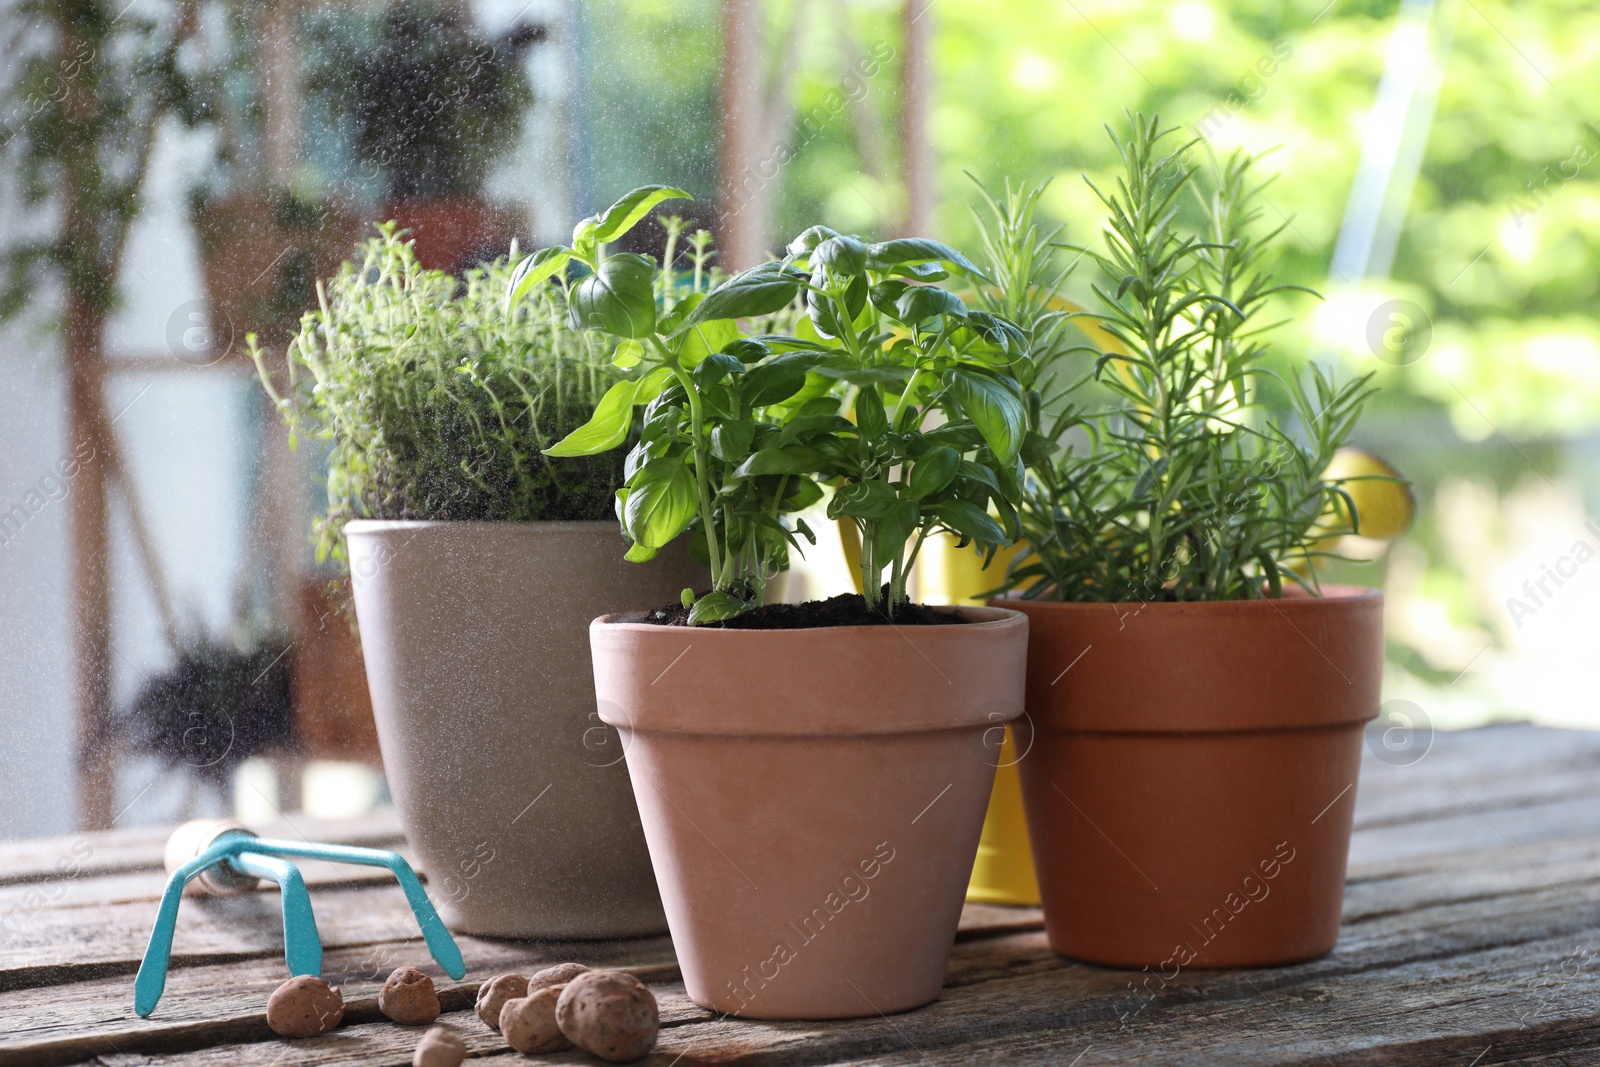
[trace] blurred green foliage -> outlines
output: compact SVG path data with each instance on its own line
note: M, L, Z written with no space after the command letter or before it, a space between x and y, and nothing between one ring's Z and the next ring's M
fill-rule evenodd
M1580 434L1600 425L1600 329L1590 308L1600 268L1600 82L1589 75L1600 46L1600 8L1584 2L1441 0L1435 20L1455 27L1435 117L1400 238L1393 279L1362 300L1291 306L1286 350L1337 349L1355 370L1375 370L1389 408L1443 408L1462 437L1480 441L1498 430L1519 439ZM1267 196L1270 210L1292 220L1281 275L1326 291L1332 253L1399 6L1399 2L1158 0L970 0L930 5L934 31L933 137L939 162L939 235L961 245L975 237L966 170L983 179L1054 180L1044 205L1074 240L1093 240L1103 214L1079 175L1107 179L1116 160L1103 126L1134 109L1203 131L1217 151L1276 149L1264 165L1277 176ZM765 6L769 73L775 81L787 55L795 54L793 156L782 172L770 233L785 233L814 220L886 234L904 210L896 160L901 4L887 0L827 3L778 0ZM714 160L683 145L716 143L718 7L709 1L603 0L587 7L591 106L610 124L594 151L595 201L664 175L699 193L715 188ZM1435 329L1431 352L1410 367L1396 368L1374 359L1364 343L1365 313L1388 296L1413 300L1431 315ZM859 55L884 42L894 50L856 103L840 90ZM829 121L801 129L798 117L815 114ZM637 63L613 64L618 53L644 57Z

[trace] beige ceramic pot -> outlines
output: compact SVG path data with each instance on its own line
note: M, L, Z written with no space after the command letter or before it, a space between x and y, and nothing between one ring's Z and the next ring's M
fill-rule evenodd
M1312 958L1330 950L1337 939L1364 724L1378 713L1383 659L1382 594L1374 590L1327 586L1326 597L1208 603L1090 604L1001 599L990 602L1025 611L1031 622L1027 698L1032 746L1018 764L1050 943L1061 954L1093 963L1150 970L1153 993L1185 969L1274 965Z
M750 630L695 629L649 625L616 615L596 620L591 629L600 716L620 730L678 957L690 997L710 1010L757 1018L819 1019L870 1016L909 1009L936 1000L942 986L998 758L1000 727L1021 712L1028 620L1015 612L965 607L968 625Z
M406 832L443 918L458 933L525 938L592 938L657 934L666 928L619 740L594 714L587 627L596 612L677 601L682 589L704 579L685 553L666 553L646 565L625 562L615 522L488 523L355 521L345 528L362 644L385 769Z

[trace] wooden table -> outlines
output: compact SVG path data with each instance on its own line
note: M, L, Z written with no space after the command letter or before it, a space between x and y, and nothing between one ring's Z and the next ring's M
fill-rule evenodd
M447 1016L482 1064L523 1064L469 1010L479 980L568 958L632 969L655 988L664 1023L652 1064L1130 1064L1487 1065L1600 1063L1600 735L1517 725L1438 735L1425 759L1403 768L1368 758L1361 781L1341 940L1332 954L1308 964L1256 971L1185 973L1146 1003L1130 986L1131 974L1072 963L1047 950L1038 911L968 905L941 1000L914 1013L839 1023L755 1023L716 1018L686 999L668 939L577 945L531 945L462 938L469 980L441 985ZM407 1064L418 1033L382 1021L375 1004L376 987L393 966L427 961L397 887L352 869L305 865L328 954L323 973L346 991L346 1025L321 1039L287 1043L272 1037L262 1015L266 996L284 977L275 890L229 900L185 903L175 944L175 968L156 1016L142 1021L131 1012L132 981L161 889L161 828L0 845L0 1064L208 1065ZM296 816L274 833L395 847L401 842L392 814L330 824ZM569 1051L547 1062L597 1062Z

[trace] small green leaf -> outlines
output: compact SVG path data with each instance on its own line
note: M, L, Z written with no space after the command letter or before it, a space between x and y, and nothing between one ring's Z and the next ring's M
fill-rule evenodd
M1019 356L1025 354L1028 346L1027 337L1020 328L1008 320L984 311L971 311L966 318L966 325L981 339L1008 356Z
M691 608L695 600L695 595L692 588L686 587L681 591L680 598L680 602L684 608Z
M923 262L902 264L893 268L891 275L913 278L925 282L935 282L943 280L951 276L938 262Z
M889 426L888 420L880 393L875 389L863 389L858 393L855 408L855 419L861 435L871 440L876 440L888 432Z
M890 486L883 482L871 480L849 482L836 490L827 510L828 518L835 519L845 515L868 520L882 519L889 515L900 502L900 498Z
M866 269L867 255L867 246L855 237L838 235L825 239L811 252L810 261L812 265L826 268L833 276L859 275Z
M1027 434L1020 449L1019 455L1027 466L1034 467L1045 464L1061 447L1057 442L1041 434L1030 430Z
M795 256L803 255L812 251L825 241L838 235L836 231L821 225L814 225L804 231L790 242L787 249L788 253Z
M896 317L906 324L918 324L942 316L965 317L966 307L962 300L954 294L940 288L929 286L914 286L905 290L895 302Z
M780 403L795 395L804 386L807 373L830 356L826 353L800 351L781 354L753 367L748 371L741 384L744 400L751 408Z
M912 501L898 498L887 514L875 522L869 522L867 532L873 548L873 558L886 564L900 557L904 553L907 541L916 530L921 520L920 511Z
M600 243L613 241L627 233L651 210L663 201L676 198L690 200L694 199L692 195L680 189L658 185L650 185L635 189L626 194L603 213L596 222L592 238Z
M735 473L744 476L752 476L776 474L802 474L811 473L829 464L828 457L815 449L796 445L781 448L766 449L756 452L739 465Z
M568 457L594 455L615 448L625 440L632 421L632 413L638 382L629 379L616 383L608 390L597 405L589 421L569 434L562 441L542 451L544 455L555 457Z
M621 369L630 369L636 366L642 361L644 354L644 346L636 339L627 339L620 342L613 354L612 361L613 365Z
M648 404L657 399L671 384L675 384L675 377L671 368L664 366L659 366L647 372L639 381L634 398L635 404Z
M944 525L958 534L963 541L975 541L986 547L1006 544L1009 540L1001 526L982 508L966 500L955 499L939 503L932 510L933 515Z
M624 510L624 526L635 542L648 548L659 549L681 534L695 516L697 506L695 477L681 455L651 460L638 474L631 484Z
M954 480L962 462L960 455L955 449L948 446L936 446L929 449L915 460L908 482L909 495L915 500L922 500L943 490Z
M977 428L1002 464L1010 464L1018 455L1025 433L1025 409L1021 398L1001 382L977 373L957 369L951 373L947 385L962 410Z
M506 301L507 309L525 297L529 292L564 268L571 258L570 250L557 246L542 249L526 258L519 264L508 285Z
M871 245L868 249L868 268L884 270L904 264L934 262L941 262L957 267L968 274L981 279L986 277L981 270L957 250L940 242L921 238L904 238Z
M779 261L772 261L735 275L710 292L676 328L674 333L680 333L698 323L718 319L733 319L771 314L785 308L795 299L806 276Z
M658 554L659 548L649 548L641 544L634 543L625 554L624 559L629 562L640 563L648 562Z
M754 605L728 592L714 591L696 600L691 609L688 621L691 626L702 625L726 620L742 614L752 609Z
M691 376L699 390L706 390L717 384L730 375L744 373L746 367L736 357L720 352L716 352L704 357L694 369Z
M711 436L711 448L713 456L727 463L739 463L747 456L754 436L755 428L752 423L742 420L725 420L712 429Z
M678 350L680 362L686 367L693 367L711 353L721 351L740 339L738 326L732 319L718 319L697 323L686 329L680 336Z

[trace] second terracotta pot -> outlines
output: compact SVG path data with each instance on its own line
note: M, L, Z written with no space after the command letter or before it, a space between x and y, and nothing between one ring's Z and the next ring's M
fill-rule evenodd
M994 773L997 727L1020 714L1028 620L1015 612L968 607L966 625L755 630L694 629L644 624L618 615L597 620L590 629L600 716L619 729L679 962L690 997L710 1010L758 1018L816 1019L873 1016L917 1007L938 998L953 943Z
M1185 969L1284 964L1329 951L1337 939L1364 724L1378 713L1383 656L1381 592L1329 586L1324 597L1213 603L1074 604L1005 599L992 602L1025 611L1032 625L1026 709L1032 734L1019 765L1050 944L1060 954L1103 965L1148 969L1165 983Z

